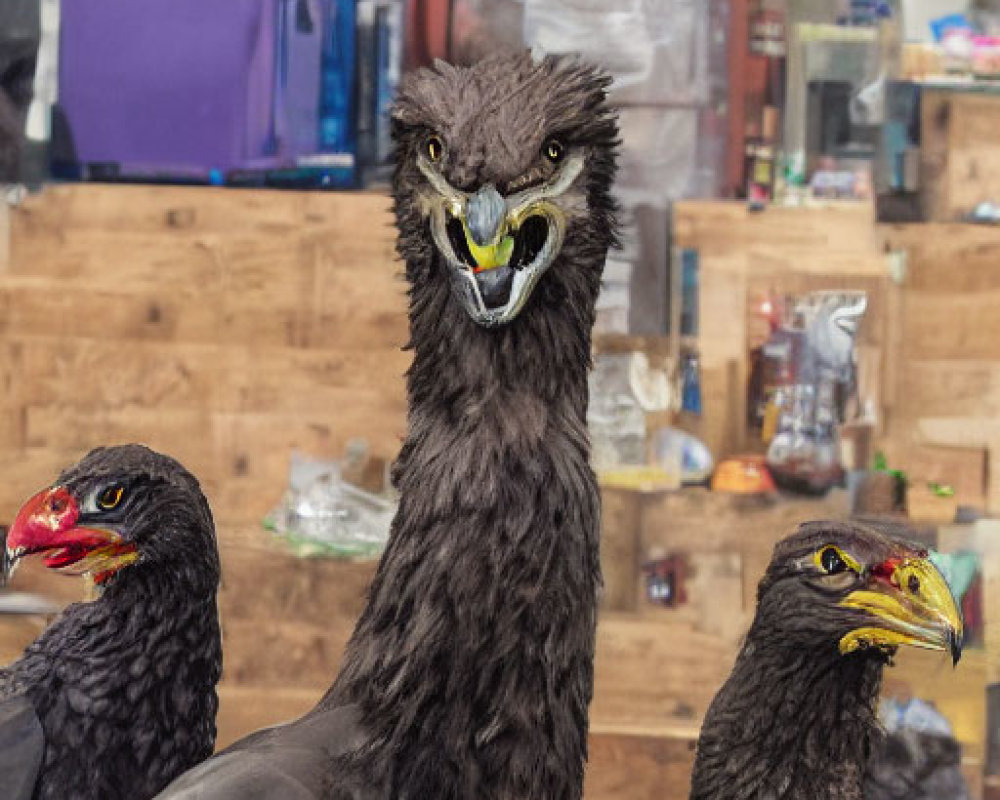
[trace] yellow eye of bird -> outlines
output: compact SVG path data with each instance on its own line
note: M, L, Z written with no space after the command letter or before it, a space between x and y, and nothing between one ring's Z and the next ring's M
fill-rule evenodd
M544 154L551 162L556 163L562 160L564 153L563 145L557 139L549 139L546 143L544 149Z
M430 161L435 162L439 161L443 154L444 147L440 138L436 136L430 136L426 142L425 147L427 156Z
M98 504L101 509L106 510L111 510L119 505L124 495L124 488L119 485L113 485L104 489L98 497Z

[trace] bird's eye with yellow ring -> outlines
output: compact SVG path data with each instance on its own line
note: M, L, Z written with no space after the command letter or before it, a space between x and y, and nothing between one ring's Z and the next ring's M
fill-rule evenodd
M856 573L860 573L860 565L840 548L830 545L817 551L814 558L816 563L826 574L833 575L842 573L849 570Z
M101 491L97 498L97 504L100 509L105 511L112 510L120 505L125 495L124 487L118 484L114 484L107 487Z
M432 162L439 162L443 156L444 152L444 145L439 136L431 135L426 140L424 144L424 150L427 158Z
M548 139L543 147L543 153L548 160L555 164L560 162L563 158L565 154L565 148L559 140L554 138Z

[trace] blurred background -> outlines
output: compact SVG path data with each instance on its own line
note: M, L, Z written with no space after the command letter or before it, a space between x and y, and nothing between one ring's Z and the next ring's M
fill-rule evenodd
M960 0L144 0L2 0L0 18L0 523L10 521L22 501L94 445L137 440L175 455L200 477L216 514L226 574L222 602L226 643L219 744L310 708L335 672L396 507L386 474L405 430L406 317L387 191L391 158L388 111L401 75L440 58L466 64L498 48L581 53L609 71L623 139L618 185L623 245L609 255L599 307L589 423L603 496L602 557L605 575L587 790L589 800L685 797L699 722L732 663L773 544L802 520L876 513L907 518L938 557L967 616L967 655L954 673L944 656L902 652L884 688L884 722L902 741L891 769L941 788L899 794L871 785L869 797L1000 798L1000 471L991 468L1000 430L1000 2ZM60 607L90 590L27 566L0 597L0 659L13 659Z

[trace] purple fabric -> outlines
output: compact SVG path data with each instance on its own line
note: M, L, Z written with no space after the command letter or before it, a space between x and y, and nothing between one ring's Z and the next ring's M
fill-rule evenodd
M274 0L73 0L62 4L59 101L67 116L80 162L115 162L128 166L169 171L227 169L260 163L267 137L271 107L274 48Z

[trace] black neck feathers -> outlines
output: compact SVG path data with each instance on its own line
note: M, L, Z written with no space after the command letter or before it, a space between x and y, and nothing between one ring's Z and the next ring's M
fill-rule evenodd
M599 498L585 429L592 301L549 305L543 282L524 314L504 329L486 330L472 324L452 300L446 282L429 281L410 292L414 361L407 380L410 403L408 433L393 474L402 496L392 535L372 586L370 600L347 650L343 670L327 702L359 702L392 786L392 796L403 798L526 798L576 800L581 796L599 581Z
M759 630L751 630L731 675L711 705L702 730L692 782L691 800L860 800L862 776L879 730L875 710L885 657L863 651L842 657L833 643L826 651L780 645Z
M196 595L186 585L179 586L152 568L136 565L125 575L114 576L97 601L71 605L8 671L12 683L27 692L41 720L47 743L36 800L64 799L67 786L79 789L73 798L140 800L153 796L177 775L211 755L215 740L216 686L221 670L220 630L214 588Z

